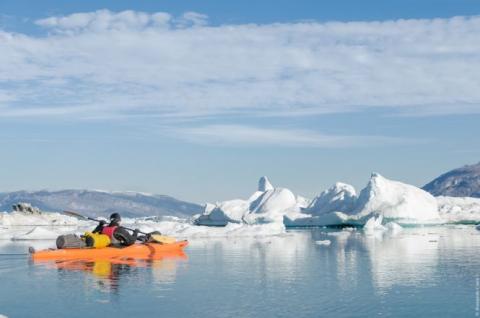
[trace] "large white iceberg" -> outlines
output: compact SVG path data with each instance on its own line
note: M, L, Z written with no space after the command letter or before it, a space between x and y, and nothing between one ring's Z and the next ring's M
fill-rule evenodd
M258 198L250 204L249 212L244 217L244 221L249 224L279 222L283 222L283 216L287 210L294 208L296 206L297 202L295 195L290 190L283 188L278 188L266 191Z
M225 225L229 223L243 223L252 224L278 222L282 223L284 214L289 211L298 210L308 202L304 197L296 197L290 190L283 188L274 188L266 176L259 179L258 190L251 195L248 200L237 199L217 203L214 206L207 204L204 214L198 217L194 222L198 225L213 225L218 226Z
M305 211L314 215L320 215L337 211L340 212L350 213L354 209L357 198L356 192L353 186L343 183L339 182L330 188L324 191L312 201Z
M317 197L308 208L303 210L303 213L293 217L289 215L285 216L284 221L287 226L317 226L340 225L353 225L362 226L371 220L367 228L371 228L370 223L380 220L417 224L422 223L442 223L438 210L437 199L425 191L417 187L396 181L389 180L374 172L369 182L357 198L353 187L343 184L337 184ZM381 224L376 227L379 228Z
M358 217L363 217L372 214L377 214L381 215L386 219L409 221L416 223L418 222L439 220L438 206L437 201L431 194L417 187L396 181L389 180L374 172L366 188L362 190L359 196L354 213Z
M196 220L196 224L201 225L219 226L223 226L229 223L241 223L244 216L249 207L250 202L246 200L236 199L217 203L212 209L211 204L207 204L204 214L200 215Z

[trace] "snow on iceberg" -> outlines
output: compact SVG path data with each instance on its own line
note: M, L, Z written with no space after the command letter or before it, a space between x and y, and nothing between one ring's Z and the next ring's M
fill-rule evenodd
M244 221L249 224L277 222L283 222L283 216L287 210L294 208L296 206L297 202L295 195L290 190L283 188L277 188L265 191L261 196L250 204L249 212L243 217Z
M195 220L198 225L225 225L232 222L237 223L258 224L274 222L283 222L287 226L322 226L343 225L364 226L374 216L373 222L379 222L377 218L381 216L380 222L396 221L397 223L408 224L442 223L439 213L437 199L425 191L417 187L400 182L387 179L378 174L374 173L366 187L357 195L355 190L350 184L338 183L324 191L305 207L308 200L293 194L289 189L277 188L270 189L271 183L263 176L259 182L259 189L247 200L232 200L219 203ZM382 224L374 227L379 229ZM366 229L371 228L368 224Z
M275 189L274 188L267 177L265 176L264 176L260 178L258 184L258 190L259 192L263 192L271 190Z
M356 192L353 186L343 183L339 182L330 188L324 191L312 201L310 205L304 211L310 213L313 215L320 215L329 213L334 212L341 212L350 213L354 209L357 197Z
M259 181L258 189L249 199L245 200L238 199L228 201L220 202L213 206L207 204L204 214L200 215L194 222L198 225L206 225L223 226L229 223L244 223L251 224L277 222L282 223L284 215L289 211L298 210L307 203L307 199L300 197L296 197L290 190L283 188L274 188L266 177L262 177Z
M5 226L19 226L30 225L34 226L38 225L49 226L59 226L78 225L79 221L76 219L69 216L63 215L59 213L53 213L43 212L39 214L27 214L20 212L2 212L0 215L0 225Z
M460 197L454 197L440 196L436 198L438 203L440 216L445 222L452 223L460 222L469 223L476 223L480 222L480 198Z
M367 186L361 192L357 200L356 207L354 211L355 216L359 218L374 214L380 215L387 219L401 221L405 223L421 223L426 221L431 222L439 222L439 217L437 200L429 193L417 187L396 181L389 180L374 172Z
M216 204L212 209L208 204L205 210L205 213L199 216L194 222L199 225L220 226L224 226L229 223L241 223L244 216L248 210L250 202L246 200L237 199L221 202Z
M378 174L374 173L366 187L360 193L357 198L354 187L342 183L338 183L318 196L307 209L296 215L286 215L283 222L288 226L318 226L345 225L364 226L367 231L381 229L383 221L394 221L398 223L408 224L441 223L437 201L432 195L414 186L387 179Z

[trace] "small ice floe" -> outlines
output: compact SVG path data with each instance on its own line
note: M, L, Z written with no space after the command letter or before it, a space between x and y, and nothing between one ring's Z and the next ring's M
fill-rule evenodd
M379 216L372 216L372 217L368 219L363 228L365 232L370 233L376 231L384 231L387 229L382 225L383 217L382 215L377 215Z
M385 226L388 230L394 234L401 232L403 230L402 225L401 227L398 223L392 222L388 222Z
M332 243L331 242L330 240L317 240L319 241L315 241L315 244L323 246L328 246Z
M477 224L476 227L476 229L480 231L480 224Z

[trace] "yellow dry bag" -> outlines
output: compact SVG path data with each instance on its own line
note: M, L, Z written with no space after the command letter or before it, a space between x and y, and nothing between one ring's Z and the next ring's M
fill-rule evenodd
M88 247L97 248L103 248L108 246L112 243L111 242L110 238L106 235L97 233L85 232L85 240L86 244Z

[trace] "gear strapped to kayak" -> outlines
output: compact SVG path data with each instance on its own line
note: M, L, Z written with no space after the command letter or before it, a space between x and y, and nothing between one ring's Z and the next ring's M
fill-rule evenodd
M112 244L117 245L114 243L120 243L127 246L133 244L135 240L139 240L143 242L155 242L165 244L169 244L178 241L173 237L162 235L162 233L155 231L150 233L146 233L141 231L137 229L134 230L123 226L118 226L121 219L120 215L116 213L111 214L110 219L110 224L106 225L105 221L85 216L79 213L71 211L63 211L63 214L82 219L94 221L100 223L97 227L93 232L97 232L108 235L112 241ZM119 227L114 229L108 229L105 233L103 230L110 227ZM137 234L139 233L145 235L138 238ZM125 230L131 231L135 234L131 235Z

